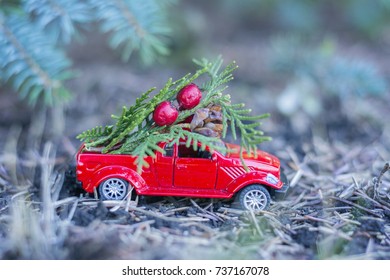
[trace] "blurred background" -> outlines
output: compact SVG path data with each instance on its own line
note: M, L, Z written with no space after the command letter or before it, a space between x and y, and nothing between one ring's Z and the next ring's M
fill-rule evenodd
M336 194L370 208L379 196L376 189L371 194L374 179L383 177L382 196L389 200L390 180L383 166L390 158L390 94L390 0L273 0L213 0L160 0L0 0L0 214L8 217L0 222L0 238L8 239L0 247L0 258L208 258L328 258L340 253L346 255L376 252L389 251L383 224L374 216L374 222L368 223L363 219L339 229L350 235L341 239L335 225L344 224L346 220L323 211L323 207L333 207L334 202L326 200ZM122 106L131 106L139 95L153 87L161 88L170 77L176 79L196 70L191 59L205 57L211 60L221 54L226 64L234 60L239 66L227 91L235 102L245 102L256 114L271 113L260 128L274 140L262 144L261 148L275 154L280 158L288 177L296 188L286 201L273 206L271 212L277 213L277 219L263 215L256 218L265 230L266 236L254 230L255 219L235 227L235 218L226 220L218 228L212 221L210 230L181 231L177 224L147 224L137 240L128 235L128 229L123 227L124 236L112 238L114 223L127 225L140 222L126 211L112 213L103 207L72 206L65 200L62 212L46 205L43 190L51 189L51 198L57 205L62 182L52 168L53 164L63 165L72 160L80 143L75 137L83 131L99 125L112 124L111 115L120 113ZM321 232L315 219L310 221L303 217L308 214L328 220L326 231ZM364 187L370 197L352 196L355 187ZM24 207L30 200L43 209L28 212ZM199 238L203 247L187 241L189 232ZM363 217L354 207L345 217L352 219ZM21 204L10 205L16 195L24 199ZM122 241L132 245L133 251L124 251ZM169 199L164 207L157 205L154 213L171 206ZM107 224L92 224L94 219L108 220ZM156 240L153 234L160 229L162 233ZM379 235L366 237L368 233L377 231ZM283 226L292 224L295 232ZM114 238L119 244L112 246ZM302 220L294 219L301 214ZM56 238L45 238L50 234Z
M37 128L32 130L42 130L47 137L66 137L74 145L78 145L74 138L80 132L96 125L109 123L111 114L117 114L123 105L131 105L141 93L154 86L161 87L169 77L177 78L195 70L191 59L205 57L211 59L219 55L228 63L235 60L239 66L229 90L235 101L244 101L257 113L272 113L271 118L264 122L263 130L275 140L264 144L266 149L278 150L288 144L299 150L303 143L310 143L313 135L332 141L367 143L382 136L388 129L383 117L389 112L390 34L390 0L300 1L223 0L211 1L162 1L149 15L139 12L139 24L149 28L159 41L150 43L158 45L143 52L133 45L128 51L125 47L112 47L116 30L109 27L109 17L98 9L109 9L97 1L79 1L81 6L71 6L76 16L66 19L45 15L45 2L33 1L2 1L2 22L8 25L16 7L20 7L35 24L40 24L44 33L55 34L51 45L63 53L63 61L70 61L62 67L71 73L63 79L53 78L54 82L60 80L67 97L52 101L44 87L40 94L34 93L34 88L22 92L15 81L18 72L12 72L2 79L0 100L1 142L4 147L10 127L18 133L16 127L27 128L36 118ZM89 19L95 15L87 14L91 7L97 8L95 20ZM142 17L157 18L149 22ZM145 1L151 5L157 1ZM130 33L128 40L134 39Z

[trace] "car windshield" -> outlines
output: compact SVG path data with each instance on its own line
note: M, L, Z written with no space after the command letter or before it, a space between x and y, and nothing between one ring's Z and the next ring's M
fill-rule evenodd
M213 144L221 149L217 150L223 155L226 156L227 152L227 148L225 143L222 140L218 139L220 140L216 140Z

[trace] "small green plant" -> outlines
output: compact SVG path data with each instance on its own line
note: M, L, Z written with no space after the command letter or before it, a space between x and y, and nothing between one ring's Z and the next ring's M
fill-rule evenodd
M168 13L167 6L173 1L141 0L31 0L8 1L0 0L0 83L10 85L23 99L27 99L30 104L34 104L41 99L49 106L59 100L63 100L69 93L63 82L75 76L71 61L66 55L65 46L71 43L94 24L99 26L101 32L109 34L108 44L112 49L119 50L124 61L128 60L133 52L138 51L141 59L145 64L150 64L160 57L169 53L166 40L169 36Z
M341 98L352 96L377 95L384 95L388 88L386 81L375 65L363 59L358 59L348 58L339 54L336 47L337 45L334 40L324 40L321 44L312 46L299 37L288 37L286 38L279 38L273 41L271 55L271 65L276 71L310 79L327 93L335 95Z
M222 93L227 88L225 84L233 79L232 73L237 67L234 62L221 69L223 59L219 58L212 62L205 59L193 61L200 67L194 74L188 74L174 82L170 78L163 88L154 96L149 96L156 88L149 89L139 97L134 105L128 108L124 105L121 116L112 116L116 121L116 125L100 126L81 133L77 138L85 142L85 148L101 147L102 153L131 154L138 157L136 162L139 172L147 164L145 157L155 155L155 151L165 152L156 144L163 142L177 143L182 139L187 139L187 146L193 145L196 150L199 142L202 144L201 149L205 149L206 145L213 149L221 151L227 149L222 145L218 145L218 137L210 137L191 131L189 123L183 122L189 117L195 114L198 109L212 105L221 107L222 119L222 138L226 137L229 126L233 138L237 140L237 134L240 134L241 146L241 157L245 148L248 153L256 152L256 145L271 138L263 136L263 132L258 127L261 119L268 117L268 113L257 116L250 116L251 109L245 109L245 104L232 104L230 95ZM177 94L183 87L204 76L209 77L200 88L202 92L206 93L198 105L191 109L181 111L173 125L157 126L153 119L153 112L158 104L164 101L173 102L176 98Z
M290 85L279 98L279 107L285 113L290 114L296 112L299 106L310 115L315 115L321 112L321 102L325 100L336 99L342 102L349 98L361 98L369 96L385 96L389 89L388 83L375 64L361 58L346 57L341 55L334 40L324 40L321 44L314 45L304 41L302 37L296 36L291 37L278 38L273 41L271 51L269 57L270 66L276 73L284 75L290 79Z
M262 22L266 21L274 27L289 34L293 33L310 35L311 37L315 34L322 34L323 31L337 33L343 30L353 35L373 40L378 39L386 33L390 21L390 0L384 0L373 1L369 0L349 0L339 1L319 0L315 1L311 0L280 0L268 1L248 0L244 1L224 0L212 1L226 10L229 14L235 18L245 18L251 22L255 21ZM329 14L332 13L332 21L329 21Z

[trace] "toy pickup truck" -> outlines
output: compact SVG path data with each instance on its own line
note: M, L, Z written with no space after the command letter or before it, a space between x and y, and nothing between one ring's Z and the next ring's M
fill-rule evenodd
M141 174L136 172L135 157L131 155L123 155L105 154L95 151L89 151L82 145L77 155L77 163L76 174L78 182L86 192L92 193L96 191L102 200L124 200L132 186L138 196L178 196L227 199L235 198L242 209L254 211L265 210L269 207L271 199L285 193L289 187L287 181L281 172L280 162L277 157L262 151L257 151L257 157L244 154L245 169L240 158L238 145L223 143L226 147L226 154L216 151L211 152L208 147L204 150L187 147L184 142L178 144L162 143L158 144L166 153L162 153L157 151L155 157L147 157L146 161L149 166L143 169Z

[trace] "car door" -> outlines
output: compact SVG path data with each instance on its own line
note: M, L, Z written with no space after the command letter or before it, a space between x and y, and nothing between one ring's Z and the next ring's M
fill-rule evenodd
M209 151L194 150L192 146L186 147L184 143L178 144L177 155L174 167L174 188L186 188L209 189L214 189L216 181L217 175L217 159L214 155L214 158Z
M159 187L160 188L171 188L173 185L173 179L175 152L176 145L172 145L166 144L163 148L165 152L165 154L158 153L157 160L156 159L155 166L157 174L157 179Z

